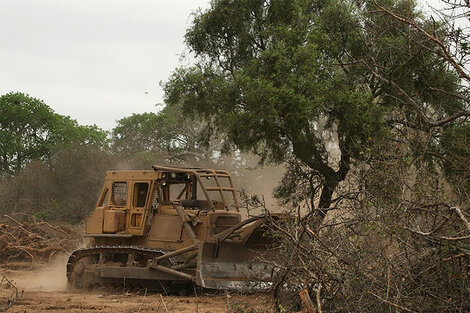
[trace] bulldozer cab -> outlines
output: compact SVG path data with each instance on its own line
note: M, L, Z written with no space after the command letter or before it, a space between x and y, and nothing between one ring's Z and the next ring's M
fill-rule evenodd
M154 165L152 171L107 171L105 177L105 183L94 211L88 219L86 231L87 235L100 234L143 235L149 231L154 217L158 214L165 215L177 215L174 205L180 205L184 210L195 211L197 215L202 211L225 210L238 210L238 202L232 178L229 172L220 170L189 168L175 168Z
M156 181L157 193L162 205L178 202L185 208L210 209L227 209L225 210L234 209L238 210L238 202L232 178L229 172L220 170L204 169L186 169L157 166L152 166L155 170L161 172L161 178Z

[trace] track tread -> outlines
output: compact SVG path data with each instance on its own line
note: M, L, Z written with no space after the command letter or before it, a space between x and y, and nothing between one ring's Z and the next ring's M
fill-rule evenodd
M71 282L71 276L75 263L82 258L85 257L96 255L100 253L123 253L127 254L135 252L140 253L154 254L155 256L164 254L169 252L159 249L152 249L143 247L129 246L93 246L95 247L84 248L73 251L68 260L67 265L67 269L66 273L68 281ZM170 263L172 263L176 260L173 258L169 258Z

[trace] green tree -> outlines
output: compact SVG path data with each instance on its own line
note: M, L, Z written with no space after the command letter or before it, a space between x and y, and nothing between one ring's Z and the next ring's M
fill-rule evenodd
M54 148L49 158L53 160L52 166L47 162L37 160L29 162L22 171L9 179L0 180L0 214L16 214L20 213L34 216L42 220L49 220L73 223L79 223L93 210L104 180L104 171L112 169L116 169L119 163L117 159L107 151L96 145L69 144L62 148Z
M69 117L57 114L41 100L29 96L19 92L6 94L0 97L0 170L3 175L10 176L16 174L34 159L45 160L50 156L53 149L70 145L97 145L103 148L107 143L107 133L95 126L82 126Z
M433 10L434 17L426 19L422 15L410 10L404 10L397 6L393 6L386 2L374 0L371 5L376 11L377 19L381 18L384 25L396 29L403 29L409 31L405 38L409 50L398 44L389 48L394 52L388 54L401 56L401 62L390 68L390 59L371 54L367 60L357 58L353 61L365 63L375 79L386 83L389 89L388 96L393 92L393 97L404 107L412 108L417 114L408 116L403 124L421 130L421 134L415 135L413 160L425 159L428 163L440 164L439 171L432 173L437 177L445 176L458 197L455 201L461 204L468 203L468 173L469 165L468 140L470 125L468 121L470 114L469 102L470 103L469 43L470 33L469 22L470 4L462 1L439 1L441 8ZM422 74L416 77L407 70L410 65ZM420 57L420 52L424 49L433 56L425 58ZM448 75L451 70L455 75Z
M184 115L179 107L171 107L167 106L157 113L150 113L134 114L117 121L117 125L112 132L112 145L114 150L117 154L127 158L135 158L140 159L147 166L158 161L174 162L188 162L192 163L202 161L209 161L213 156L213 150L208 150L201 140L202 123L197 120L191 119Z
M291 166L277 194L291 200L299 181L305 181L309 187L306 199L321 222L334 200L333 195L340 183L347 177L352 165L369 158L373 147L386 138L395 138L407 126L418 131L427 128L428 114L439 119L462 109L462 102L455 99L446 102L444 96L422 85L429 84L434 88L456 91L458 78L432 50L425 36L390 16L379 14L373 3L360 1L219 0L212 2L210 8L195 15L192 25L186 33L186 43L196 56L196 65L177 69L165 86L167 102L171 105L181 105L185 111L204 117L213 133L225 133L225 144L260 154L264 160L276 162L289 161ZM386 5L412 17L421 18L413 1L383 1ZM411 93L413 102L402 98Z
M317 295L318 307L330 312L388 312L398 308L403 311L456 311L469 307L468 300L468 209L458 206L448 188L457 186L462 202L468 202L468 122L469 110L466 38L444 20L436 21L419 10L415 1L391 0L358 1L312 0L303 1L221 0L212 2L208 10L197 13L186 35L186 42L196 56L196 65L176 70L166 86L167 100L170 105L183 105L184 110L202 115L213 129L226 135L226 142L242 149L255 151L269 161L289 161L289 169L278 190L278 194L296 203L306 199L318 218L313 225L302 216L274 227L282 241L279 265L272 292L287 311L299 311L298 294L300 286ZM340 201L340 210L323 222L322 217ZM445 182L442 169L449 180Z

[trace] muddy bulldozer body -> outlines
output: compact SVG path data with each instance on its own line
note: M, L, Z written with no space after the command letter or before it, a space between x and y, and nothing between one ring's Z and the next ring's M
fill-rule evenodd
M150 284L164 286L170 283L195 283L203 288L242 291L266 289L269 285L273 269L266 260L272 260L277 255L273 240L266 228L266 217L253 217L243 221L238 210L238 200L231 175L228 171L206 169L153 166L153 170L137 171L106 171L105 183L95 209L86 221L86 235L90 240L88 247L74 251L69 258L67 266L67 276L69 283L77 287L114 284Z

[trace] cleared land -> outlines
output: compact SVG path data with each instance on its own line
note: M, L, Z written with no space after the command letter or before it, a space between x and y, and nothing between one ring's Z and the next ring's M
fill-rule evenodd
M231 294L203 295L197 296L193 295L185 296L168 295L151 292L133 290L129 291L112 289L93 290L88 292L68 290L65 275L65 260L62 259L47 267L35 267L30 264L10 264L8 268L0 268L0 282L2 278L2 274L14 283L19 290L24 290L23 298L15 301L13 305L6 312L24 313L57 312L101 312L105 313L128 312L191 312L207 313L246 312L266 312L271 303L268 296L261 294L247 295ZM5 307L14 290L5 280L0 286L0 310Z

